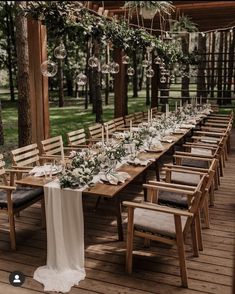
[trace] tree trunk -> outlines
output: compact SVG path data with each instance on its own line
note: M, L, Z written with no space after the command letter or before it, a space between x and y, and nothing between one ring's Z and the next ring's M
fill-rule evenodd
M3 129L2 116L2 112L1 99L0 101L0 145L4 145L4 133Z
M222 103L223 105L227 104L226 98L227 96L226 97L227 83L227 71L228 57L227 53L228 47L228 40L227 35L228 37L226 30L224 33L224 46L223 63L223 69L224 67L223 74L223 98Z
M87 41L86 43L86 61L85 70L85 74L88 78L89 74L88 60L89 58L89 46ZM88 109L89 100L88 97L89 99L88 94L88 86L89 82L87 82L85 86L85 109Z
M13 72L12 48L12 44L11 35L12 35L11 28L10 19L9 19L11 7L10 8L8 4L7 3L6 1L6 18L7 36L6 35L7 43L7 58L8 62L7 63L9 78L9 85L10 91L11 101L15 101L14 89Z
M153 62L152 63L152 67L155 73L152 79L151 80L151 108L156 107L158 107L158 98L159 80L159 73L160 75L159 69L159 65L158 65ZM154 60L154 56L155 58L154 54L152 60Z
M233 77L234 65L234 59L235 41L235 31L234 29L232 33L230 33L230 40L229 53L228 70L228 82L227 93L226 97L231 98L232 84ZM231 104L231 99L228 99L227 102L229 104Z
M105 74L105 105L108 105L109 103L109 82L110 78L109 74ZM106 54L106 64L110 63L109 62L109 56L110 52L109 51L109 47L107 47Z
M181 90L182 102L185 103L185 102L190 100L189 88L189 84L190 80L188 76L184 76L182 79ZM182 50L185 56L189 54L189 36L188 34L182 38ZM189 75L189 65L186 65L185 72L186 75Z
M150 82L149 78L146 78L146 104L147 106L150 105Z
M99 66L95 68L94 69L94 81L93 79L94 87L94 91L95 97L94 95L95 101L95 107L96 113L95 111L96 117L96 122L98 123L102 123L102 116L103 112L102 105L101 84L101 74ZM100 50L100 43L99 45L98 41L94 41L94 56L96 56L99 60Z
M218 92L217 95L218 99L217 100L217 104L220 105L222 104L222 71L223 73L222 67L223 61L222 63L223 53L223 43L224 41L223 36L223 32L220 32L220 37L219 50L218 55L217 70L217 74L218 78L217 83L217 88Z
M136 51L133 51L133 67L135 71L134 75L133 76L133 97L138 97L138 67L137 67L138 65L137 60Z
M20 14L16 16L16 47L17 51L18 79L18 123L19 145L21 147L30 144L32 139L31 118L30 92L29 75L29 55L28 51L27 28L27 19ZM26 6L26 1L19 1L16 5Z
M59 59L58 62L58 75L59 91L58 93L59 97L59 107L63 107L64 105L64 86L63 77L64 79L63 72L63 61Z
M198 66L197 88L197 97L202 97L203 99L204 97L203 102L205 102L207 96L206 89L205 79L206 61L206 54L205 56L206 50L206 37L199 34L198 43L198 52L200 56L200 62Z
M215 33L212 33L212 46L211 55L212 53L211 60L211 80L210 84L211 88L211 93L210 95L213 99L214 95L215 79L214 74L215 76L215 49L216 37Z

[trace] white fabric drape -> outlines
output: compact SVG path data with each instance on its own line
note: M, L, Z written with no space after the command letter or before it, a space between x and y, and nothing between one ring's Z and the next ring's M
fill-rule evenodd
M84 227L82 201L82 190L60 189L58 181L54 181L44 186L45 203L46 211L47 235L47 261L46 265L38 268L34 274L34 279L38 281L44 285L44 290L48 291L69 292L72 286L77 284L85 278L84 259Z

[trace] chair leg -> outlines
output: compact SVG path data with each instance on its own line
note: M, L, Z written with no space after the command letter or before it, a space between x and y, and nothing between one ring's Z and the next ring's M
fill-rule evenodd
M191 226L191 232L192 242L193 254L195 257L199 257L199 251L198 247L197 234L195 226L195 222L193 222Z
M209 209L209 201L208 197L209 193L206 193L206 194L203 205L202 209L204 218L205 225L208 230L210 227Z
M197 212L199 213L195 215L195 221L197 234L198 246L199 250L202 251L203 251L203 245L202 236L201 225L200 216L200 212Z
M215 179L213 179L210 189L209 194L209 204L210 206L214 206L215 196L214 198L215 183Z
M132 254L133 248L134 228L133 222L134 214L134 209L131 207L129 207L128 210L128 219L127 236L127 241L126 258L126 270L130 275L132 272L132 268L133 252Z
M184 244L184 239L182 229L181 220L180 216L174 215L176 232L176 240L178 251L180 268L182 284L183 287L188 288L188 281L186 263L185 253Z
M8 214L10 229L10 236L11 248L12 250L16 250L16 240L15 225L15 221L13 212L9 212Z

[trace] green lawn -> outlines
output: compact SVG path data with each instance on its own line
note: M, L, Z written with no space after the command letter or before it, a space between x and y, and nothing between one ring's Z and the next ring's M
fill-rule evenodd
M95 115L91 113L91 105L88 110L85 110L83 105L78 105L67 106L62 108L54 106L50 106L50 118L51 136L62 135L65 141L65 136L67 132L81 128L87 129L87 126L91 125L95 123ZM4 132L5 142L4 146L0 146L0 152L3 153L5 158L9 161L9 154L10 150L17 148L18 144L18 127L17 106L17 102L13 103L9 101L9 94L0 93L0 98L2 102L2 113ZM132 98L132 91L129 91L129 100L128 105L129 113L140 111L145 111L147 108L145 104L145 91L140 92L138 98ZM113 99L112 95L111 93L110 101L110 105L103 107L103 120L107 121L113 118L113 110L114 112ZM171 109L175 109L174 108L175 101L169 99ZM220 111L226 113L232 109L224 109Z

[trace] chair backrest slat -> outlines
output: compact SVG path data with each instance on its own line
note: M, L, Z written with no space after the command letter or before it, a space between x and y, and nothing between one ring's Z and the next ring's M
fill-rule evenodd
M86 144L86 135L84 129L81 129L67 133L67 138L69 147L70 146L74 146L79 145Z
M63 143L62 136L59 136L51 138L41 141L43 153L45 155L62 155L60 156L64 157Z
M13 165L18 166L30 166L39 165L39 150L37 146L38 145L34 143L11 151L13 161Z
M91 126L88 128L89 132L89 135L91 139L98 139L102 137L102 126L101 124L97 124L93 126Z

